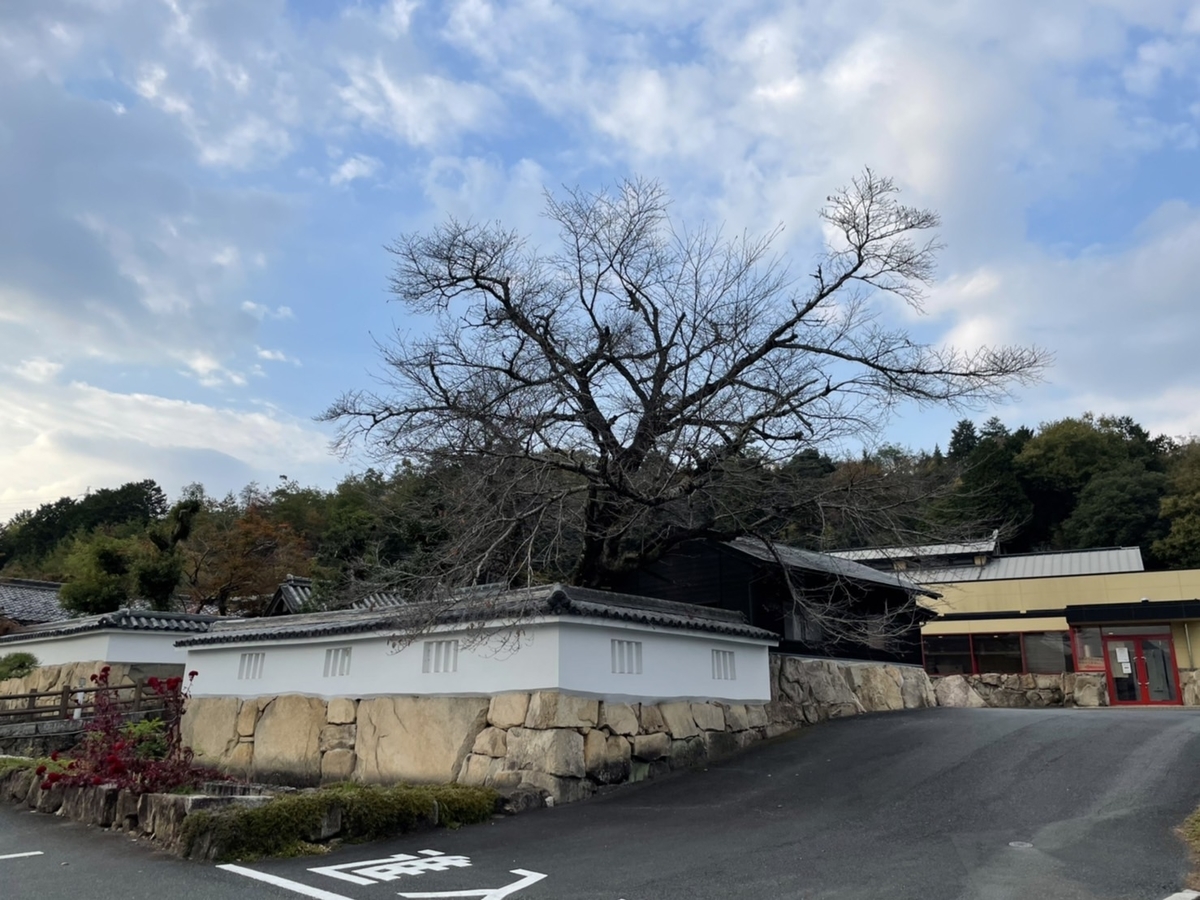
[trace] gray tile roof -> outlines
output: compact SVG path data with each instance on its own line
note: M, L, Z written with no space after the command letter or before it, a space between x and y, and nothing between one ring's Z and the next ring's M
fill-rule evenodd
M311 579L298 576L288 575L285 581L279 585L265 615L297 614L312 608L313 594ZM402 605L405 601L397 594L385 592L374 592L357 599L346 608L353 609L367 609L390 608Z
M743 537L727 542L726 546L759 560L773 563L777 560L792 568L819 572L855 581L871 583L902 590L910 594L922 594L933 597L941 596L936 592L906 578L887 572L882 572L851 560L776 543L771 545L759 538Z
M60 605L58 595L62 584L51 582L37 581L25 579L2 579L0 583L0 617L4 617L25 625L41 624L70 618L71 613Z
M29 627L20 632L0 637L0 645L19 642L24 640L66 636L87 632L113 629L129 631L197 634L206 632L217 617L173 612L154 612L130 609L121 609L111 613L71 619Z
M175 646L186 647L227 643L293 639L403 629L406 623L430 617L438 624L452 624L495 620L501 622L544 616L573 616L604 619L776 641L776 634L748 625L743 613L656 599L562 585L548 586L497 592L482 604L477 591L473 602L443 605L432 613L428 605L421 603L404 604L388 609L349 609L267 618L214 622L207 633L179 640Z
M1025 554L994 557L981 566L968 565L933 568L907 568L906 575L923 584L940 584L982 581L1143 572L1144 566L1139 547L1122 547L1091 550Z

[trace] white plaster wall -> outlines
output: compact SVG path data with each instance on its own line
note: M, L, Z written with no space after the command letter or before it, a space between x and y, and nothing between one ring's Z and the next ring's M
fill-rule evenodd
M179 636L173 633L143 633L119 631L99 631L73 635L36 637L0 644L0 655L20 651L33 653L41 665L58 665L77 662L95 661L152 664L183 664L186 654L174 645Z
M571 693L634 700L709 699L741 702L770 700L768 646L763 642L693 631L681 632L613 624L603 626L568 620L560 625L560 688ZM642 674L616 674L612 672L611 643L613 639L642 642ZM736 677L733 681L712 678L712 653L714 649L734 652Z
M571 619L553 619L525 626L518 641L493 639L472 647L460 646L457 672L423 673L424 638L396 652L389 647L386 632L288 641L255 641L188 648L186 669L199 672L192 687L193 696L236 696L244 698L292 693L321 697L399 695L485 695L514 691L553 690L617 699L646 699L697 698L742 701L769 701L768 647L764 642ZM642 675L612 674L611 639L642 641ZM736 653L737 680L729 681L712 679L711 651L716 647ZM338 647L352 647L350 674L343 676L324 677L325 650ZM264 652L261 678L238 679L242 653ZM464 636L449 631L428 636L430 640L446 640Z
M237 696L245 698L293 693L327 698L345 696L358 698L392 694L449 695L478 695L520 690L552 689L556 686L558 667L558 628L532 625L520 636L519 647L506 646L496 639L472 648L460 647L457 672L423 673L424 639L396 651L388 645L388 632L290 641L264 641L188 648L186 669L199 672L192 686L192 696ZM350 673L344 676L324 677L325 650L340 647L352 647ZM265 653L260 679L238 680L241 655L250 652ZM430 635L429 640L466 639L462 634L449 632Z

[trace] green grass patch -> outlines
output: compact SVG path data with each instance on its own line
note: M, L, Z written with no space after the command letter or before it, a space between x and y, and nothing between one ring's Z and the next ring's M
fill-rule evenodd
M344 840L370 840L406 833L434 821L435 802L438 826L453 827L485 821L493 814L498 795L491 789L458 785L411 786L399 785L390 787L340 784L312 792L282 796L259 808L233 808L217 811L201 811L191 814L184 823L183 842L185 855L191 855L197 841L206 840L220 860L291 856L314 852L314 845L321 839L323 825L341 816L336 838Z
M1176 831L1188 846L1191 872L1186 880L1185 887L1195 890L1200 888L1200 809L1196 809Z
M51 772L55 771L62 772L66 770L66 760L55 761L49 758L14 757L0 757L0 778L17 769L36 769L41 766L46 766L46 771Z

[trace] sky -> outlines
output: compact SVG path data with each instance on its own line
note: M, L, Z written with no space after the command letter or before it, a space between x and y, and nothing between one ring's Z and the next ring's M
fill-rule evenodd
M1199 433L1200 261L1200 3L1193 0L822 0L655 0L397 0L339 3L328 0L9 0L0 4L0 520L57 498L153 477L172 495L197 480L215 494L286 477L328 488L367 461L331 454L332 427L314 420L342 391L373 386L380 340L422 327L387 298L388 242L450 216L501 221L544 241L543 189L595 188L635 174L660 180L671 193L677 218L760 232L783 226L777 247L802 271L821 248L821 202L866 165L895 179L907 203L935 208L943 218L938 278L911 329L922 340L970 348L1001 343L1037 344L1055 355L1045 381L971 417L1031 425L1087 411L1131 416L1157 434ZM945 443L960 412L902 410L877 439L925 449Z

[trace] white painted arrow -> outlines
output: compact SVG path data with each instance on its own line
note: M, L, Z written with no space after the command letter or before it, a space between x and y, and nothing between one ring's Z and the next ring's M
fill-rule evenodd
M399 893L398 896L415 900L422 900L422 898L479 898L479 900L500 900L522 889L545 879L547 875L526 870L510 870L512 874L523 876L520 880L499 888L491 889L481 889L435 892L407 893Z

